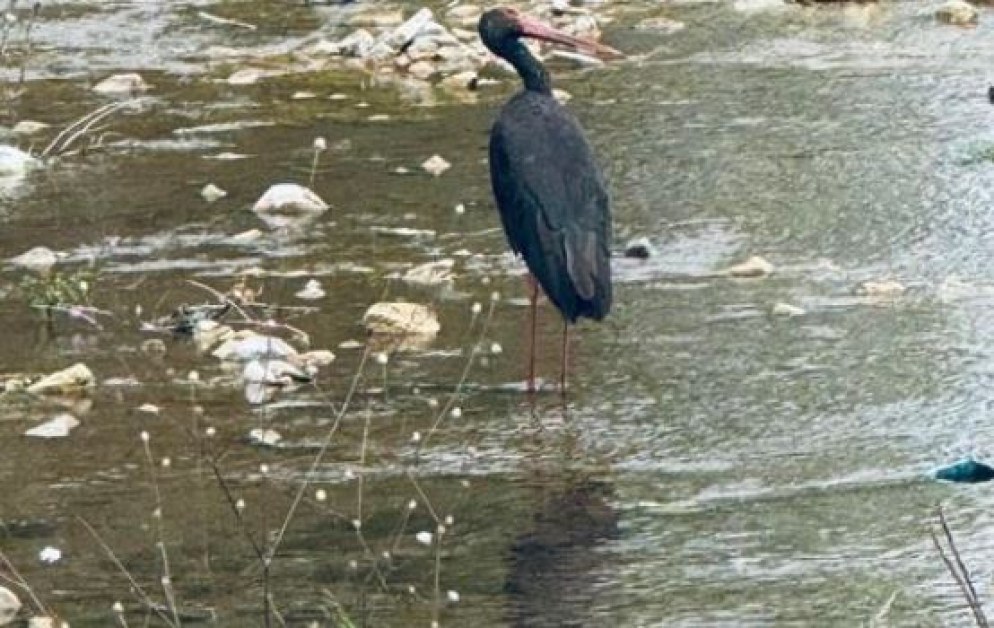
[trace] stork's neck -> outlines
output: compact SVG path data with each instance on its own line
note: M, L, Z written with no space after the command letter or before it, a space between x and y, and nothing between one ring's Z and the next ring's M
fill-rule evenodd
M544 94L551 94L552 90L551 76L540 61L534 57L526 46L518 39L513 39L505 48L502 55L515 69L524 82L525 89Z

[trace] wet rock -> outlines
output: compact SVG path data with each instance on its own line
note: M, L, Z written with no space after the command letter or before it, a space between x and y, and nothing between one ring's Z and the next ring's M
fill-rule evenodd
M936 9L935 15L938 21L948 24L960 26L970 26L974 25L978 22L979 16L978 10L969 3L964 0L948 0Z
M0 145L0 176L23 175L32 170L42 165L40 161L26 152L12 146Z
M309 100L316 99L317 95L315 92L307 90L301 90L293 93L290 97L291 100Z
M434 64L426 60L422 60L412 63L408 68L409 74L413 77L420 80L427 80L431 75L435 73L436 69Z
M470 70L452 74L447 76L440 81L439 85L446 89L470 90L475 89L478 77L477 72Z
M0 626L4 626L8 625L14 621L22 606L21 602L15 594L9 589L0 585Z
M452 270L456 261L452 259L443 259L437 261L426 263L412 268L403 274L402 279L405 282L417 285L428 286L437 286L453 282Z
M72 430L80 424L79 420L66 412L57 416L46 422L27 430L24 435L28 436L42 438L63 438L69 435Z
M33 616L28 621L26 628L70 628L68 623L49 616Z
M655 249L648 238L643 236L631 240L625 245L624 254L625 257L639 259L647 259L656 255Z
M451 164L439 155L434 155L421 164L422 169L434 176L439 176L451 167Z
M906 289L904 285L894 280L869 280L863 282L856 286L855 293L864 296L897 296L903 293Z
M560 104L564 104L570 101L572 98L571 94L565 90L558 88L553 88L553 96Z
M202 188L201 195L209 204L226 196L227 196L227 192L213 183L209 183Z
M253 205L252 210L258 212L262 212L291 209L310 212L321 212L326 210L330 207L315 193L306 187L292 183L282 183L271 186Z
M411 60L433 59L441 45L434 39L426 37L419 37L409 46L405 50L405 55Z
M377 43L382 44L394 50L399 50L411 42L428 26L434 22L432 11L426 7L421 9L405 22L380 38Z
M57 263L58 258L55 252L48 248L43 246L37 246L9 260L12 265L39 273L46 273Z
M50 127L48 124L36 121L28 120L21 120L11 130L12 134L19 136L27 136L35 134L44 130Z
M301 290L294 294L298 299L308 300L317 300L325 297L326 295L319 282L315 279L310 279Z
M770 262L759 256L752 256L742 263L731 266L719 272L720 275L737 278L754 278L766 276L774 271L774 267Z
M262 237L263 233L261 230L253 228L231 236L227 241L231 243L243 244L256 241Z
M78 363L70 367L46 376L27 387L27 392L35 394L46 394L71 393L95 386L95 379L93 373L85 364Z
M806 314L806 311L801 307L782 302L777 302L772 309L772 313L777 316L792 317L802 316Z
M113 75L101 81L94 86L92 90L98 93L106 95L128 95L140 92L147 91L150 87L138 73L126 73L122 74Z
M289 358L293 363L298 365L306 370L315 369L331 364L336 358L335 354L329 350L312 350Z
M446 22L466 28L472 28L477 24L482 13L482 9L476 6L467 4L462 4L449 9L446 13Z
M295 382L308 382L312 379L311 375L299 367L286 361L269 359L263 360L255 360L248 361L243 370L242 377L246 382L280 386L287 385Z
M994 479L994 468L984 463L971 459L966 459L938 469L932 473L933 477L938 480L959 483L977 483L984 482Z
M137 411L142 413L156 415L160 414L160 408L153 404L149 403L145 403L138 407Z
M211 353L220 360L235 361L246 361L265 358L284 358L297 354L296 350L285 341L278 337L261 335L250 333L238 332L236 336L223 341L219 347ZM243 337L237 337L240 333Z
M372 305L363 316L363 321L368 331L378 334L386 334L409 335L432 336L438 333L440 326L435 313L432 309L424 305L401 302L383 302Z

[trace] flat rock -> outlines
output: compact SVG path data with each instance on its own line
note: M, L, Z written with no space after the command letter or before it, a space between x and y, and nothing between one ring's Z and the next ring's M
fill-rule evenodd
M806 311L801 307L782 302L777 302L772 308L772 313L777 316L792 317L802 316L806 314Z
M329 205L310 189L295 183L280 183L272 186L253 204L252 211L263 212L278 210L294 210L310 212L322 212L329 209Z
M434 155L421 164L422 169L434 176L439 176L451 167L451 164L439 155Z
M128 95L140 92L146 91L151 88L138 73L125 73L123 74L116 74L104 79L95 85L91 90L106 95Z
M71 367L55 372L28 386L26 392L37 394L62 393L71 393L95 386L95 379L93 373L85 364L77 363Z
M42 438L63 438L69 435L72 430L80 424L79 420L66 412L57 416L46 422L27 430L24 435L28 436Z
M770 262L759 256L752 256L743 262L729 267L719 272L720 275L738 278L754 278L766 276L774 271L774 267Z
M246 337L238 338L230 338L222 342L220 346L211 353L220 360L238 361L247 361L265 358L284 358L297 354L296 350L285 341L277 337L253 334Z
M906 289L904 285L894 280L886 279L888 280L871 280L865 281L856 286L854 293L865 296L896 296L904 293Z
M455 260L448 258L419 265L410 269L402 275L401 279L405 282L417 285L428 286L436 286L451 283L453 280L452 270L455 264Z
M432 336L438 333L440 326L435 312L430 308L424 305L401 302L382 302L372 305L363 316L363 322L368 330L373 333L382 334Z
M48 124L36 121L28 120L21 120L10 130L14 135L23 136L33 135L50 127Z
M50 270L57 263L58 258L55 252L48 248L43 246L37 246L9 260L12 265L40 273L44 273Z

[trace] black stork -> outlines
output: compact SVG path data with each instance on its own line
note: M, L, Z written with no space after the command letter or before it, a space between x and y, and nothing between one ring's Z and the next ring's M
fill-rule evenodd
M590 146L577 119L553 97L550 74L521 41L522 36L557 43L608 58L624 56L612 48L558 31L511 8L495 8L482 14L478 28L483 43L494 54L510 62L524 82L524 89L504 105L492 128L489 147L489 162L493 192L509 245L514 252L522 256L531 275L528 392L535 391L535 356L536 308L539 286L563 316L561 387L565 394L567 357L568 325L583 317L601 321L609 312L612 301L610 254L612 227L609 195Z

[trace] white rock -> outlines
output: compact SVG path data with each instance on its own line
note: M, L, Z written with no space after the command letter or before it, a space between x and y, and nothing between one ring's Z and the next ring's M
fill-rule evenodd
M806 311L801 307L782 302L778 302L773 306L772 311L773 314L778 316L793 317L802 316L806 314Z
M22 605L20 601L12 591L4 586L0 586L0 626L5 626L13 622Z
M451 167L451 164L439 155L434 155L421 164L421 166L425 171L434 176L439 176Z
M91 89L94 91L106 95L125 95L143 91L147 91L150 87L138 73L126 73L122 74L113 75L101 81Z
M10 130L14 135L23 136L33 135L50 127L48 124L36 121L28 120L21 120Z
M248 383L261 383L271 385L287 385L294 381L306 381L310 379L309 375L296 366L286 361L270 359L260 360L256 359L248 362L243 369L242 377Z
M53 564L61 560L62 554L60 549L51 546L47 546L39 552L39 560L44 563L49 564Z
M298 299L309 300L315 300L320 299L326 296L325 292L318 281L315 279L310 279L301 290L294 294Z
M407 69L409 74L413 77L420 80L426 80L437 70L434 64L425 60L421 60L411 64Z
M409 283L426 286L435 286L453 282L452 270L456 261L449 258L419 265L410 269L402 276L402 280Z
M28 153L12 146L0 145L0 176L19 175L23 175L31 170L40 166L41 162L36 158L32 156Z
M553 96L560 104L564 104L568 102L572 99L572 95L565 90L558 88L553 88Z
M378 43L385 44L395 50L399 49L412 40L430 24L433 22L433 14L431 10L426 7L421 9L405 22L393 30L381 37Z
M243 244L253 242L257 240L263 236L263 232L261 230L253 228L228 237L228 242Z
M229 76L225 81L230 85L249 85L257 83L260 79L266 76L265 72L256 68L244 68L236 71Z
M346 23L351 26L356 26L360 25L380 28L396 26L403 23L403 13L399 10L387 10L385 11L369 11L356 14L349 17Z
M27 430L24 435L29 436L43 438L63 438L69 435L72 429L79 425L79 420L69 414L63 413L46 422Z
M300 364L306 369L316 368L330 364L335 360L335 354L329 350L312 350L298 355L294 358L294 362Z
M154 414L159 414L160 408L152 403L146 403L139 406L138 411L143 413Z
M745 261L727 268L720 272L720 274L731 277L742 278L752 278L765 276L773 272L774 268L772 264L760 256L752 256Z
M48 271L56 264L58 259L56 253L42 245L34 248L11 259L10 263L18 267L24 268L36 272L43 273Z
M263 358L284 358L289 356L296 355L297 351L285 341L277 337L261 335L252 335L247 337L227 339L216 349L212 353L217 359L235 361L246 361Z
M291 100L308 100L317 98L317 94L315 92L307 90L295 91L291 96L290 95Z
M424 545L431 545L433 541L433 533L426 531L421 531L415 534L415 538L418 542Z
M250 431L249 435L249 439L253 444L269 446L274 446L283 438L277 431L270 429L255 428Z
M95 379L93 374L85 364L78 363L70 367L46 376L40 380L27 387L27 392L36 394L55 393L65 393L77 391L81 389L95 386Z
M969 3L963 0L948 0L936 9L935 16L941 22L954 25L963 26L967 26L977 24L979 17L978 10Z
M288 209L311 212L320 212L325 211L330 207L318 195L306 187L292 183L282 183L271 186L256 202L252 207L253 211L260 212Z
M438 333L440 326L434 311L427 306L402 302L383 302L372 305L363 316L363 323L370 332L384 334L417 335L432 336Z
M202 188L201 195L209 204L223 197L227 196L227 192L213 183L209 183Z

